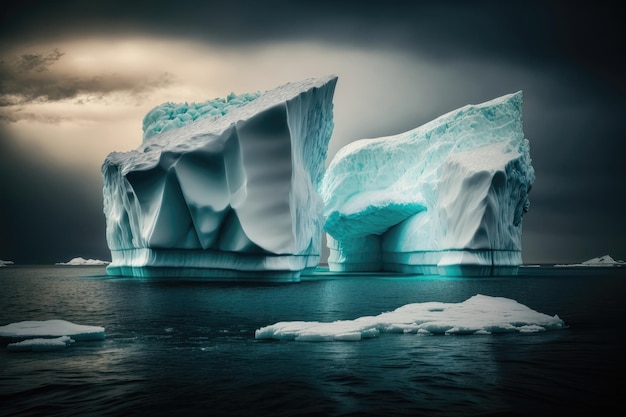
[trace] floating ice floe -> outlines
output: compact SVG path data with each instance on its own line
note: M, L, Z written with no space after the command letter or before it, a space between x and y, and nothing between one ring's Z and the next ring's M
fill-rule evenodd
M59 350L65 349L66 347L75 342L73 339L68 336L61 336L56 338L41 338L29 339L19 342L7 344L7 349L14 351L31 351L35 352Z
M510 332L529 333L562 329L566 327L563 321L557 315L551 316L535 311L526 306L508 298L486 296L478 294L461 303L428 302L408 304L390 312L386 312L375 316L366 316L351 320L343 320L332 322L312 322L303 321L281 322L258 329L255 333L255 339L273 339L303 341L355 341L378 336L382 333L402 333L450 335L485 334Z
M54 350L61 349L68 346L75 341L101 340L105 339L105 328L100 326L92 326L75 324L68 321L58 320L36 321L23 321L9 324L5 326L0 326L0 339L5 339L16 343L11 343L6 347L10 350L21 351L27 350L38 351Z
M64 320L54 319L56 320L38 321L23 321L9 324L5 326L0 326L0 338L18 338L22 337L27 338L69 336L75 340L101 340L105 338L105 331L104 327L98 326L92 326L75 324Z
M5 265L10 265L15 264L13 263L15 262L11 261L0 260L0 267L7 266Z

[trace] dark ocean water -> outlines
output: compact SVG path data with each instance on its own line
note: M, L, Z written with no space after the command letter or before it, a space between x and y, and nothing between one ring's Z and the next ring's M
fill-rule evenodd
M104 276L104 267L10 267L0 268L0 326L23 320L63 319L79 324L105 326L107 338L102 341L78 342L60 352L12 352L0 345L0 416L240 416L457 416L626 415L626 398L620 385L625 382L626 268L561 269L549 268L524 268L518 277L459 278L359 275L339 277L323 273L318 279L291 284L224 284L196 281L116 279ZM378 314L409 303L432 301L461 302L476 294L508 297L548 315L558 314L569 327L565 330L530 334L507 334L456 336L426 336L390 334L357 342L330 342L318 343L254 340L254 330L279 321L307 320L330 321Z

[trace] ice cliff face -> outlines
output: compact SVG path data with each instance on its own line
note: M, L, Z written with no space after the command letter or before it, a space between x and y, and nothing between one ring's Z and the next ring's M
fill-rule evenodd
M111 153L103 163L104 191L104 209L107 225L107 240L113 260L106 270L110 275L147 276L264 277L270 280L296 280L302 271L320 263L323 203L317 191L323 175L328 143L333 129L332 100L337 77L331 76L287 84L261 94L235 96L194 106L165 104L153 109L144 120L144 141L138 149L124 153Z
M330 251L329 268L334 271L368 271L385 270L420 273L489 275L515 272L521 263L522 214L529 209L528 194L535 178L529 152L529 144L522 131L522 93L518 92L478 105L469 105L444 115L420 127L395 136L356 141L342 148L331 162L322 182L321 192L325 205L325 228Z

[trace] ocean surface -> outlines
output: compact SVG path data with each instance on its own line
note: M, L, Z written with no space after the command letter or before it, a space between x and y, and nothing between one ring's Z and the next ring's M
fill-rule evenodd
M12 266L0 268L0 326L24 320L64 319L78 324L105 326L106 340L76 342L64 350L49 352L13 352L0 345L0 416L460 416L607 416L626 415L626 397L621 386L626 380L626 268L521 268L519 276L480 278L361 274L339 276L322 272L314 278L291 284L246 284L194 281L125 279L105 277L104 267ZM307 342L255 340L255 329L281 321L332 321L374 315L411 303L434 301L459 303L476 294L507 297L548 315L558 314L568 327L564 330L528 334L516 333L486 335L432 336L409 334L390 334L355 342Z

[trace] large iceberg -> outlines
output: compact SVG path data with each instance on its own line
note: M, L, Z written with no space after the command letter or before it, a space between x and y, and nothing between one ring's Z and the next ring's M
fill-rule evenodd
M325 228L330 255L328 262L331 271L369 271L386 270L428 274L475 275L515 274L521 262L522 215L529 209L528 194L535 179L529 151L529 144L522 131L522 91L478 105L469 105L451 112L415 129L395 136L355 141L342 148L331 162L325 174L320 192L325 202Z
M337 77L328 76L283 85L264 93L235 96L198 105L165 103L148 113L144 121L144 140L135 151L109 154L102 167L104 182L104 210L107 226L106 237L113 258L106 271L111 275L138 276L174 276L228 278L259 278L271 280L297 280L302 271L316 267L320 261L323 219L323 202L317 191L323 175L328 143L333 129L333 97Z

